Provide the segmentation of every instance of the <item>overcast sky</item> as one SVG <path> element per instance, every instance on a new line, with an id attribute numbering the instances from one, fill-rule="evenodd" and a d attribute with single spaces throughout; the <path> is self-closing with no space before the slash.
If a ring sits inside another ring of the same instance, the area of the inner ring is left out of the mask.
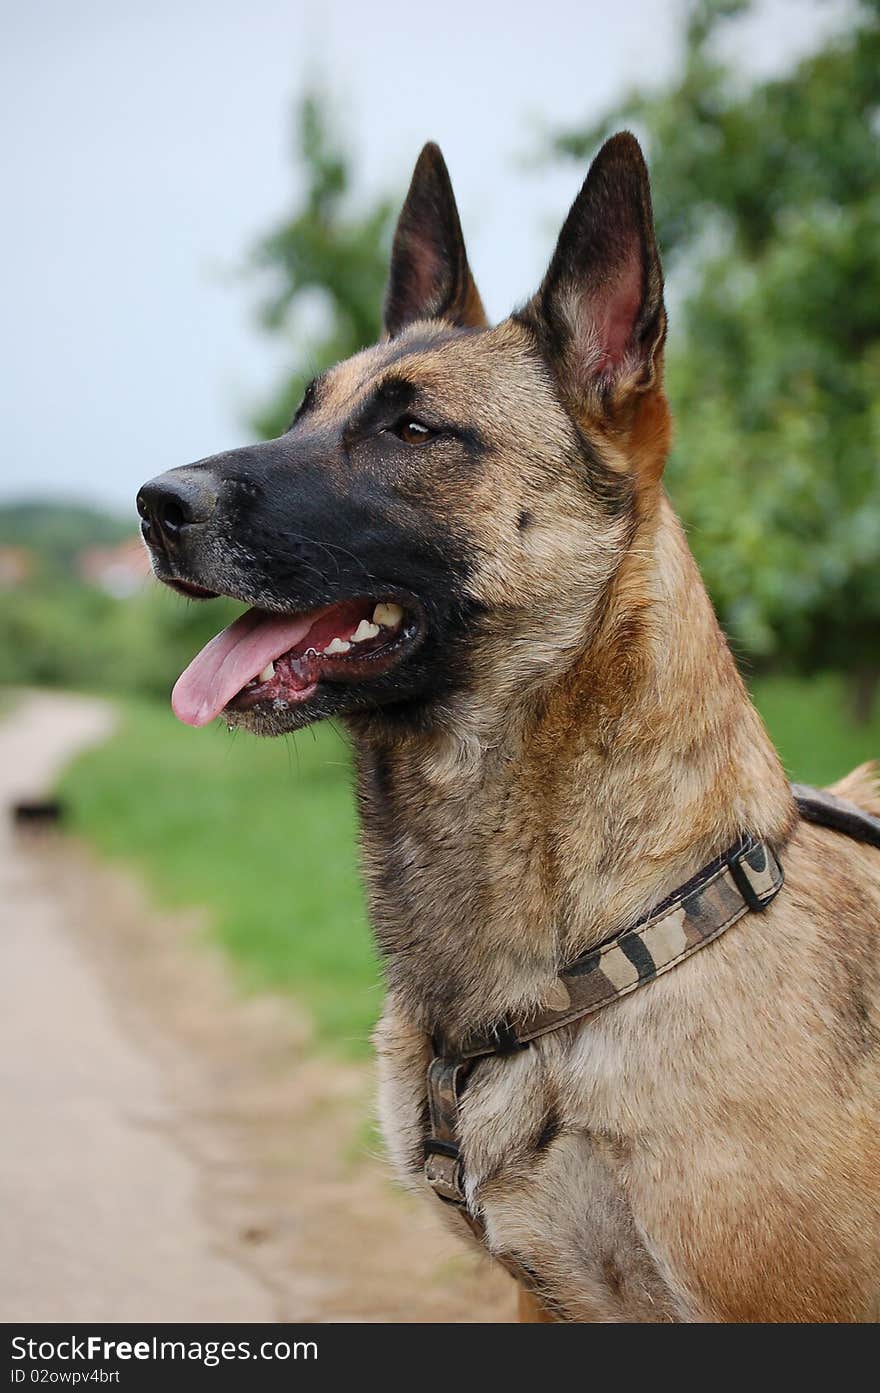
<path id="1" fill-rule="evenodd" d="M 319 75 L 336 95 L 354 141 L 363 193 L 405 188 L 415 156 L 427 137 L 440 141 L 453 175 L 473 265 L 490 313 L 499 317 L 536 285 L 551 249 L 553 234 L 585 172 L 571 166 L 539 176 L 521 164 L 537 128 L 589 119 L 634 82 L 663 80 L 679 60 L 679 0 L 552 0 L 518 5 L 515 0 L 440 0 L 436 3 L 278 0 L 5 0 L 0 80 L 4 135 L 0 166 L 3 208 L 0 290 L 4 311 L 0 496 L 79 496 L 129 510 L 138 484 L 161 470 L 245 441 L 246 408 L 265 393 L 283 368 L 283 349 L 262 337 L 252 315 L 259 287 L 237 275 L 249 246 L 290 207 L 296 188 L 290 155 L 290 109 L 303 84 Z M 737 55 L 751 70 L 772 71 L 806 50 L 847 11 L 843 0 L 765 0 L 737 42 Z"/>

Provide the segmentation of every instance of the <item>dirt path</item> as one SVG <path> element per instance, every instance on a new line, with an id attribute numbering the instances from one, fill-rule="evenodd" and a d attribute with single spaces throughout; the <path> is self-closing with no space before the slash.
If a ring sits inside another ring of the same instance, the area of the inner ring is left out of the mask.
<path id="1" fill-rule="evenodd" d="M 307 1028 L 288 999 L 241 996 L 196 918 L 160 916 L 149 906 L 131 878 L 98 865 L 83 849 L 56 838 L 16 836 L 4 814 L 0 831 L 0 882 L 4 919 L 0 979 L 0 1101 L 7 1143 L 0 1153 L 0 1320 L 507 1320 L 513 1315 L 511 1283 L 449 1238 L 435 1214 L 394 1189 L 370 1131 L 370 1070 L 311 1056 Z M 70 756 L 111 729 L 110 708 L 84 699 L 39 694 L 17 706 L 0 727 L 0 815 L 15 797 L 42 792 Z"/>

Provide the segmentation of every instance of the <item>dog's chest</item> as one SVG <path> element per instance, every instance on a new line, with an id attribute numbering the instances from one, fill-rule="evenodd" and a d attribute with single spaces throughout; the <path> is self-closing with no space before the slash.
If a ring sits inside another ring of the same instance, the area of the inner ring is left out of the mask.
<path id="1" fill-rule="evenodd" d="M 480 1062 L 469 1080 L 459 1108 L 459 1132 L 466 1187 L 473 1211 L 480 1213 L 485 1226 L 485 1244 L 493 1255 L 531 1270 L 545 1298 L 566 1319 L 618 1321 L 672 1321 L 694 1318 L 694 1308 L 664 1254 L 635 1215 L 628 1189 L 635 1142 L 622 1134 L 619 1121 L 602 1108 L 601 1094 L 583 1077 L 580 1082 L 593 1096 L 593 1125 L 585 1125 L 582 1102 L 566 1099 L 564 1051 L 553 1041 L 549 1047 Z M 456 1210 L 435 1196 L 423 1179 L 424 1144 L 428 1128 L 426 1073 L 431 1051 L 426 1038 L 395 1014 L 392 1006 L 378 1032 L 382 1124 L 394 1164 L 404 1182 L 422 1193 L 437 1212 L 455 1220 Z"/>
<path id="2" fill-rule="evenodd" d="M 397 1173 L 441 1212 L 451 1213 L 424 1180 L 424 1148 L 428 1133 L 427 1071 L 432 1052 L 428 1036 L 414 1021 L 446 1021 L 455 1009 L 502 1011 L 516 991 L 554 975 L 556 949 L 552 857 L 538 830 L 513 799 L 484 808 L 478 794 L 431 800 L 428 787 L 412 775 L 375 760 L 361 763 L 360 786 L 364 859 L 374 931 L 386 957 L 392 1000 L 378 1034 L 383 1128 Z M 567 1313 L 579 1320 L 679 1320 L 682 1305 L 632 1211 L 625 1182 L 629 1159 L 606 1080 L 611 1076 L 601 1051 L 575 1083 L 567 1074 L 565 1042 L 549 1038 L 515 1057 L 481 1060 L 469 1079 L 460 1107 L 459 1128 L 468 1194 L 485 1219 L 487 1247 L 496 1255 L 524 1262 L 548 1291 L 562 1269 Z"/>

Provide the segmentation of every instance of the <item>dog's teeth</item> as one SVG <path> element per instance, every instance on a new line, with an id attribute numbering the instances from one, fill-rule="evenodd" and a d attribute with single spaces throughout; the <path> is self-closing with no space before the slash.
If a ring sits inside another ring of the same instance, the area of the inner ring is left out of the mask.
<path id="1" fill-rule="evenodd" d="M 403 618 L 403 609 L 395 603 L 388 603 L 380 602 L 375 606 L 372 617 L 374 624 L 389 628 L 396 627 Z"/>
<path id="2" fill-rule="evenodd" d="M 256 680 L 260 683 L 265 683 L 271 680 L 275 674 L 274 662 L 270 661 L 267 665 L 258 675 Z"/>
<path id="3" fill-rule="evenodd" d="M 351 643 L 358 643 L 375 637 L 380 632 L 380 625 L 364 619 L 359 623 L 358 627 L 351 637 Z"/>
<path id="4" fill-rule="evenodd" d="M 351 642 L 335 637 L 326 647 L 323 651 L 326 655 L 343 654 L 348 652 L 351 647 Z"/>

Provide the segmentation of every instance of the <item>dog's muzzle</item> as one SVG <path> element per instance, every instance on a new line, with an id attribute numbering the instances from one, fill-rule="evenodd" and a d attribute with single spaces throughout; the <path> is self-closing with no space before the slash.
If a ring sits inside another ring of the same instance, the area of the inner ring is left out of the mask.
<path id="1" fill-rule="evenodd" d="M 185 539 L 189 529 L 211 521 L 215 513 L 220 493 L 210 474 L 204 471 L 182 468 L 166 472 L 145 484 L 138 493 L 136 503 L 141 520 L 141 530 L 145 541 L 152 547 L 160 548 L 170 553 L 178 549 Z"/>

